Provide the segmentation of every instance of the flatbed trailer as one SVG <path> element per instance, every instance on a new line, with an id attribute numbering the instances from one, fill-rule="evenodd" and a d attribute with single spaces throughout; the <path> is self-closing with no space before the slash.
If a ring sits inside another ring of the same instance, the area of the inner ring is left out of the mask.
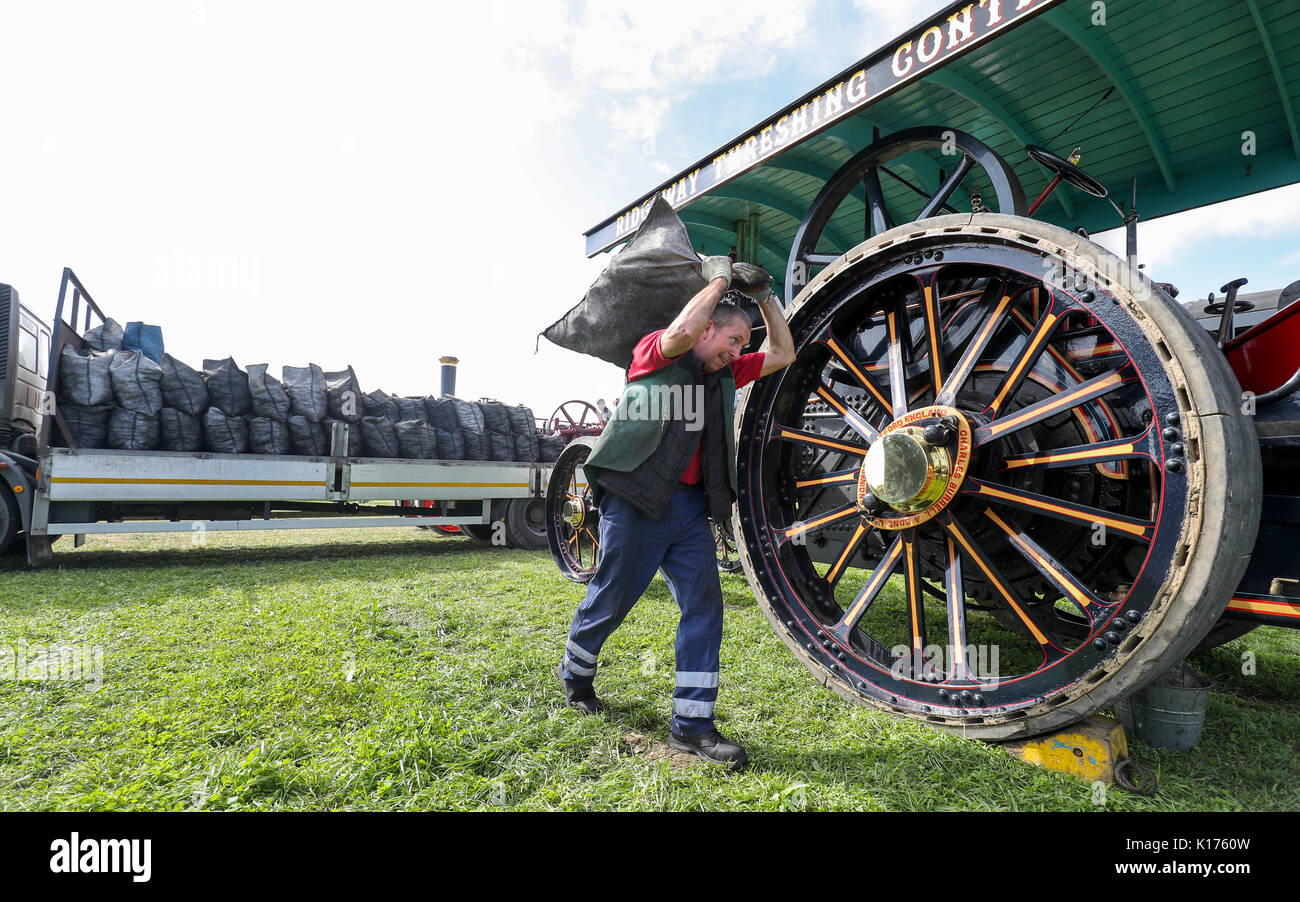
<path id="1" fill-rule="evenodd" d="M 84 349 L 83 331 L 106 318 L 71 270 L 64 270 L 50 343 L 50 367 L 36 459 L 11 451 L 0 451 L 0 477 L 6 484 L 7 545 L 16 551 L 24 538 L 29 565 L 40 566 L 53 562 L 53 543 L 69 534 L 79 546 L 86 535 L 299 529 L 457 526 L 478 539 L 530 548 L 545 547 L 541 510 L 552 464 L 532 462 L 395 459 L 347 456 L 349 424 L 334 424 L 328 456 L 310 456 L 92 449 L 76 448 L 57 407 L 59 363 L 63 348 Z"/>

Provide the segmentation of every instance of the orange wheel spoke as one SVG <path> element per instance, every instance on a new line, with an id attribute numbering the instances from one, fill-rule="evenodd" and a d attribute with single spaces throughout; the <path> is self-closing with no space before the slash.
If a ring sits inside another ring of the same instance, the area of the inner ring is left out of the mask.
<path id="1" fill-rule="evenodd" d="M 978 496 L 988 502 L 1015 507 L 1096 530 L 1100 528 L 1140 542 L 1149 543 L 1154 533 L 1155 523 L 1149 520 L 1139 519 L 1022 490 L 986 482 L 971 477 L 963 490 L 964 494 Z"/>
<path id="2" fill-rule="evenodd" d="M 843 644 L 848 644 L 850 632 L 879 594 L 896 568 L 902 556 L 903 540 L 901 534 L 894 541 L 863 587 L 844 613 L 839 622 L 827 630 Z"/>
<path id="3" fill-rule="evenodd" d="M 1128 380 L 1122 368 L 1100 375 L 993 421 L 975 430 L 974 443 L 977 447 L 996 439 L 1072 409 L 1121 387 Z M 1004 386 L 1011 384 L 1009 380 Z"/>
<path id="4" fill-rule="evenodd" d="M 1044 351 L 1050 338 L 1061 320 L 1061 316 L 1053 312 L 1052 304 L 1049 303 L 1046 310 L 1029 335 L 1019 355 L 1013 363 L 1001 388 L 987 409 L 990 416 L 995 417 L 1015 394 Z"/>
<path id="5" fill-rule="evenodd" d="M 848 425 L 852 428 L 870 444 L 875 442 L 879 437 L 879 432 L 864 419 L 859 413 L 848 406 L 846 402 L 827 385 L 823 384 L 816 389 L 815 394 L 824 401 L 842 417 Z"/>

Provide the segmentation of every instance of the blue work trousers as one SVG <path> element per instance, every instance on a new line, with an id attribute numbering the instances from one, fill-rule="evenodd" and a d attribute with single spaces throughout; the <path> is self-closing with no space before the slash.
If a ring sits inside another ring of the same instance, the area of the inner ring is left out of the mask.
<path id="1" fill-rule="evenodd" d="M 708 504 L 705 492 L 699 485 L 675 490 L 664 516 L 654 520 L 611 492 L 605 492 L 600 505 L 600 560 L 572 623 L 562 667 L 564 678 L 578 685 L 590 685 L 595 677 L 598 655 L 605 641 L 622 622 L 660 569 L 681 612 L 676 637 L 676 667 L 672 730 L 680 736 L 698 735 L 713 728 L 718 682 L 723 613 L 722 594 L 716 563 L 716 550 L 708 518 Z"/>

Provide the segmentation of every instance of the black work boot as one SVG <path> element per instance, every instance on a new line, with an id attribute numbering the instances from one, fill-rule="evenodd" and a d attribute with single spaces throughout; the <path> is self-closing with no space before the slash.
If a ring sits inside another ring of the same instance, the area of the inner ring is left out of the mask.
<path id="1" fill-rule="evenodd" d="M 682 736 L 670 732 L 669 746 L 675 750 L 692 753 L 709 762 L 728 765 L 729 770 L 738 771 L 748 763 L 747 751 L 741 746 L 727 739 L 715 729 L 695 736 Z"/>
<path id="2" fill-rule="evenodd" d="M 604 705 L 597 697 L 592 686 L 578 686 L 563 678 L 563 663 L 557 667 L 557 673 L 565 698 L 567 706 L 586 714 L 600 714 L 604 709 Z"/>

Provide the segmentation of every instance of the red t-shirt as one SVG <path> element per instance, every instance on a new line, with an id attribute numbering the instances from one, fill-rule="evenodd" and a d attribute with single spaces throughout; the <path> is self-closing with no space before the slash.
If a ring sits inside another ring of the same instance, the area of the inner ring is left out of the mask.
<path id="1" fill-rule="evenodd" d="M 662 353 L 659 340 L 665 330 L 658 330 L 647 335 L 640 340 L 634 349 L 632 362 L 628 371 L 628 381 L 634 381 L 681 358 L 667 358 Z M 764 352 L 754 352 L 741 356 L 731 364 L 737 390 L 756 380 L 760 376 L 765 356 Z M 702 467 L 700 446 L 697 441 L 695 450 L 679 481 L 694 485 L 702 480 Z"/>

